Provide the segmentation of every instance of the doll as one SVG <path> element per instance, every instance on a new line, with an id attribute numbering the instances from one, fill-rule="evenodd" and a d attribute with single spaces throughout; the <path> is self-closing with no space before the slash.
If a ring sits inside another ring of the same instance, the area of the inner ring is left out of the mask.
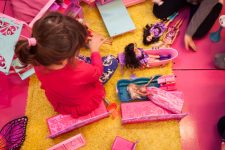
<path id="1" fill-rule="evenodd" d="M 182 21 L 181 19 L 177 21 L 175 25 L 168 27 L 168 28 L 163 39 L 164 44 L 171 46 L 173 43 L 175 39 L 179 32 L 179 29 L 183 21 L 183 19 Z"/>
<path id="2" fill-rule="evenodd" d="M 131 97 L 131 99 L 135 100 L 136 99 L 140 99 L 144 98 L 149 94 L 147 90 L 148 85 L 151 83 L 154 78 L 154 75 L 149 81 L 148 83 L 144 85 L 140 85 L 140 86 L 133 83 L 128 84 L 127 89 L 128 92 Z"/>
<path id="3" fill-rule="evenodd" d="M 125 57 L 125 65 L 127 68 L 131 68 L 133 69 L 143 67 L 150 67 L 150 64 L 156 62 L 158 62 L 162 60 L 171 58 L 171 55 L 159 56 L 161 55 L 150 55 L 145 52 L 142 48 L 137 48 L 136 44 L 132 43 L 131 43 L 125 47 L 125 53 L 124 51 Z"/>
<path id="4" fill-rule="evenodd" d="M 127 86 L 127 90 L 131 97 L 131 99 L 134 99 L 132 100 L 136 99 L 140 99 L 147 96 L 147 90 L 145 86 L 139 86 L 135 84 L 131 83 Z"/>
<path id="5" fill-rule="evenodd" d="M 164 47 L 171 47 L 171 46 L 176 38 L 179 32 L 179 29 L 183 21 L 184 20 L 179 19 L 181 20 L 179 20 L 173 25 L 168 27 L 165 32 L 163 36 L 162 35 L 162 40 L 152 46 L 152 49 L 158 49 Z"/>
<path id="6" fill-rule="evenodd" d="M 144 29 L 143 34 L 143 41 L 144 45 L 149 45 L 159 41 L 160 38 L 166 29 L 166 25 L 164 20 L 163 22 L 159 22 L 154 24 L 149 25 L 147 24 Z"/>

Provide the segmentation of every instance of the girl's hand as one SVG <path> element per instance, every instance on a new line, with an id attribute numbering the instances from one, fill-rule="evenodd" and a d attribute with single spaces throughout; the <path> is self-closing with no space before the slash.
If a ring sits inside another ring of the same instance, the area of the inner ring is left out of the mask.
<path id="1" fill-rule="evenodd" d="M 222 4 L 224 3 L 224 0 L 219 0 L 218 2 Z"/>
<path id="2" fill-rule="evenodd" d="M 196 45 L 195 44 L 192 38 L 192 37 L 187 34 L 186 33 L 184 39 L 185 47 L 188 51 L 189 47 L 194 51 L 197 51 Z"/>
<path id="3" fill-rule="evenodd" d="M 89 41 L 88 45 L 89 43 L 89 47 L 91 51 L 92 52 L 98 52 L 100 47 L 107 39 L 108 38 L 106 38 L 101 35 L 94 32 L 92 32 L 92 36 L 90 38 L 89 36 Z"/>

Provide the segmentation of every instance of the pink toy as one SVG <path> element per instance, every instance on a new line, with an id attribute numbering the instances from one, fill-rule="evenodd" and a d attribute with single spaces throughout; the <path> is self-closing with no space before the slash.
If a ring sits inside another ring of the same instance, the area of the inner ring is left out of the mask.
<path id="1" fill-rule="evenodd" d="M 146 0 L 123 0 L 124 5 L 127 7 L 138 4 L 139 3 L 141 3 L 145 1 Z"/>
<path id="2" fill-rule="evenodd" d="M 159 85 L 160 83 L 160 89 L 166 90 L 167 91 L 176 90 L 176 86 L 175 75 L 166 75 L 162 76 L 157 79 L 158 83 Z"/>
<path id="3" fill-rule="evenodd" d="M 71 0 L 71 2 L 67 0 L 66 3 L 63 3 L 62 6 L 57 5 L 55 2 L 55 0 L 49 0 L 46 4 L 35 17 L 30 23 L 29 26 L 30 27 L 32 28 L 33 24 L 47 12 L 48 10 L 53 11 L 59 10 L 59 12 L 60 10 L 63 14 L 65 10 L 65 14 L 69 15 L 75 18 L 76 17 L 83 18 L 83 12 L 81 6 L 79 5 L 79 1 L 75 0 Z M 60 8 L 61 7 L 63 8 Z"/>
<path id="4" fill-rule="evenodd" d="M 163 49 L 153 50 L 150 49 L 144 50 L 145 54 L 152 55 L 171 55 L 171 58 L 163 60 L 153 62 L 149 64 L 148 63 L 148 68 L 160 66 L 163 66 L 167 64 L 178 56 L 178 54 L 177 50 L 170 48 L 161 48 Z M 119 62 L 121 66 L 121 68 L 124 68 L 125 66 L 125 57 L 124 53 L 119 53 L 118 56 Z"/>
<path id="5" fill-rule="evenodd" d="M 137 143 L 132 142 L 118 136 L 115 138 L 115 139 L 111 150 L 135 150 L 136 146 Z"/>
<path id="6" fill-rule="evenodd" d="M 164 90 L 154 87 L 148 87 L 147 90 L 149 94 L 148 97 L 152 102 L 156 104 L 162 108 L 166 109 L 172 112 L 173 113 L 177 113 L 177 114 L 181 113 L 181 112 L 183 105 L 184 101 L 182 97 L 178 96 Z"/>
<path id="7" fill-rule="evenodd" d="M 184 113 L 174 114 L 169 111 L 158 106 L 152 102 L 150 101 L 144 101 L 142 102 L 123 103 L 121 104 L 122 122 L 123 124 L 132 123 L 144 122 L 155 121 L 163 120 L 176 119 L 180 119 L 187 115 L 188 114 Z"/>
<path id="8" fill-rule="evenodd" d="M 91 6 L 95 6 L 95 0 L 79 0 L 82 1 Z"/>
<path id="9" fill-rule="evenodd" d="M 86 125 L 99 120 L 105 118 L 109 116 L 109 112 L 106 109 L 106 108 L 103 101 L 98 108 L 89 114 L 88 115 L 77 118 L 73 118 L 69 115 L 60 115 L 62 114 L 47 119 L 48 126 L 50 133 L 49 137 L 52 138 L 53 138 L 59 135 L 70 131 L 75 129 Z"/>
<path id="10" fill-rule="evenodd" d="M 175 82 L 175 75 L 165 75 L 163 76 L 162 76 L 157 79 L 158 83 L 158 84 L 162 84 L 173 83 Z"/>
<path id="11" fill-rule="evenodd" d="M 72 137 L 52 147 L 46 150 L 76 150 L 81 147 L 85 145 L 86 143 L 85 139 L 83 138 L 82 134 L 78 134 L 78 135 Z"/>
<path id="12" fill-rule="evenodd" d="M 114 0 L 79 0 L 82 1 L 91 6 L 95 6 L 95 3 L 101 3 L 99 4 L 103 5 L 112 1 Z"/>
<path id="13" fill-rule="evenodd" d="M 70 3 L 66 9 L 65 12 L 65 14 L 74 18 L 83 18 L 84 16 L 83 15 L 83 11 L 81 7 L 78 3 Z"/>
<path id="14" fill-rule="evenodd" d="M 168 91 L 172 91 L 177 90 L 176 85 L 176 83 L 172 83 L 168 84 L 164 84 L 160 85 L 160 87 L 158 88 Z"/>

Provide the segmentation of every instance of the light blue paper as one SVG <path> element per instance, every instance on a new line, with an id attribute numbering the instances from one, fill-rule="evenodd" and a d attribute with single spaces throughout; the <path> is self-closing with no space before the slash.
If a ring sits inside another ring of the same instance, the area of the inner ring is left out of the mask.
<path id="1" fill-rule="evenodd" d="M 135 26 L 131 18 L 130 17 L 126 8 L 121 0 L 115 0 L 113 1 L 103 5 L 101 5 L 97 3 L 97 6 L 102 18 L 110 36 L 111 37 L 113 37 L 127 32 L 135 30 Z"/>
<path id="2" fill-rule="evenodd" d="M 5 65 L 4 67 L 0 67 L 0 71 L 5 72 L 3 73 L 8 74 L 9 72 L 10 67 L 13 59 L 14 53 L 15 45 L 19 38 L 23 24 L 22 23 L 18 23 L 8 18 L 1 16 L 0 17 L 0 54 L 5 60 Z"/>

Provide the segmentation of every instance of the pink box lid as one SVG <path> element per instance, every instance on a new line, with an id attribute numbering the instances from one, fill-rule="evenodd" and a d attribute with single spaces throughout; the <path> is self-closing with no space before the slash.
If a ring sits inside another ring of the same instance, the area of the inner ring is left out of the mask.
<path id="1" fill-rule="evenodd" d="M 109 116 L 109 112 L 106 109 L 104 102 L 102 102 L 97 109 L 96 109 L 89 114 L 78 118 L 74 118 L 69 115 L 62 115 L 60 114 L 51 118 L 47 119 L 48 126 L 50 133 L 50 138 L 53 138 L 61 134 L 68 132 L 72 130 L 83 126 L 101 119 Z"/>
<path id="2" fill-rule="evenodd" d="M 55 145 L 52 147 L 46 150 L 75 150 L 85 145 L 86 143 L 86 142 L 83 136 L 81 135 L 83 134 L 80 134 L 76 135 L 56 145 Z"/>
<path id="3" fill-rule="evenodd" d="M 174 114 L 169 111 L 162 108 L 150 101 L 142 101 L 144 102 L 140 102 L 122 103 L 121 105 L 122 123 L 130 123 L 143 122 L 161 120 L 176 119 L 180 119 L 188 114 L 186 113 Z"/>
<path id="4" fill-rule="evenodd" d="M 135 150 L 136 144 L 136 142 L 132 142 L 121 137 L 117 136 L 115 139 L 111 150 Z"/>

